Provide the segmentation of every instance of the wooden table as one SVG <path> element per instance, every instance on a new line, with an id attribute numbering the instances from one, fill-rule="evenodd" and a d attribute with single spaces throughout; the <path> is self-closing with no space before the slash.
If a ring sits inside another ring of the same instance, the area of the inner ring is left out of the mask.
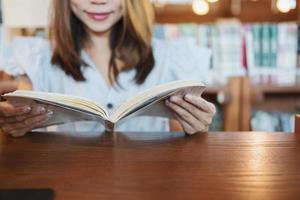
<path id="1" fill-rule="evenodd" d="M 85 199 L 136 199 L 141 200 L 154 199 L 183 200 L 194 199 L 270 199 L 274 200 L 279 199 L 289 200 L 294 199 L 300 200 L 300 136 L 290 133 L 233 133 L 217 133 L 199 134 L 188 138 L 181 133 L 109 133 L 85 137 L 80 134 L 60 134 L 32 133 L 22 138 L 16 138 L 1 136 L 0 141 L 0 188 L 5 189 L 28 188 L 51 188 L 55 191 L 56 199 L 68 200 Z"/>

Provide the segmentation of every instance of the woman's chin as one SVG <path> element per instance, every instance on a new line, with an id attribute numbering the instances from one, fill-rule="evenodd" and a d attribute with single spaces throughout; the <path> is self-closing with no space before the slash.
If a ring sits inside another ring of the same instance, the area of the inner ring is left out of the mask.
<path id="1" fill-rule="evenodd" d="M 106 35 L 110 32 L 111 28 L 111 26 L 99 25 L 95 26 L 89 26 L 89 29 L 90 33 L 98 35 Z"/>

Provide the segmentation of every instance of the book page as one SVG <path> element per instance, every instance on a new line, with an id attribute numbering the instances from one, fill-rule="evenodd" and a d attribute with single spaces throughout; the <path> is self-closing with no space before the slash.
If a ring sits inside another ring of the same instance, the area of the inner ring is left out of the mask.
<path id="1" fill-rule="evenodd" d="M 44 105 L 47 110 L 51 110 L 53 113 L 52 118 L 47 121 L 43 123 L 38 127 L 35 128 L 38 128 L 47 127 L 47 126 L 63 124 L 71 122 L 86 121 L 96 121 L 102 123 L 103 125 L 105 124 L 105 120 L 101 116 L 92 114 L 85 111 L 81 111 L 74 109 L 70 107 L 62 106 L 58 104 L 41 101 L 37 102 L 36 101 L 32 99 L 28 99 L 24 98 L 25 99 L 18 98 L 20 99 L 17 99 L 22 101 L 22 103 L 17 104 L 33 106 L 34 104 Z"/>
<path id="2" fill-rule="evenodd" d="M 138 110 L 137 111 L 125 116 L 117 122 L 119 125 L 123 123 L 127 120 L 134 117 L 139 116 L 147 116 L 162 117 L 172 119 L 176 119 L 172 112 L 170 108 L 166 107 L 164 99 L 165 100 L 166 98 L 163 98 L 163 99 L 156 101 L 151 104 L 145 106 Z M 199 86 L 194 86 L 196 87 L 191 87 L 183 88 L 179 89 L 174 92 L 170 93 L 167 97 L 168 98 L 173 95 L 176 96 L 183 97 L 187 94 L 191 94 L 195 96 L 201 96 L 203 92 L 205 89 L 205 87 Z"/>
<path id="3" fill-rule="evenodd" d="M 128 100 L 118 108 L 111 118 L 111 121 L 115 123 L 116 122 L 121 119 L 133 114 L 139 111 L 141 111 L 147 107 L 155 103 L 163 100 L 167 98 L 171 95 L 177 93 L 179 96 L 180 90 L 183 94 L 184 92 L 184 88 L 186 89 L 185 93 L 188 91 L 187 88 L 198 88 L 199 92 L 201 90 L 200 96 L 203 91 L 205 87 L 201 82 L 193 81 L 189 81 L 183 80 L 185 81 L 176 81 L 156 86 L 157 87 L 151 88 L 132 98 Z M 159 110 L 156 114 L 160 114 Z"/>
<path id="4" fill-rule="evenodd" d="M 31 99 L 37 101 L 35 102 L 40 102 L 47 105 L 47 104 L 54 105 L 58 106 L 62 108 L 80 111 L 80 112 L 92 114 L 100 116 L 105 119 L 107 120 L 108 119 L 108 115 L 104 108 L 96 103 L 90 100 L 80 97 L 79 97 L 68 95 L 53 93 L 40 92 L 32 91 L 25 91 L 19 90 L 2 96 L 6 99 L 15 102 L 20 101 L 20 102 L 26 99 Z"/>

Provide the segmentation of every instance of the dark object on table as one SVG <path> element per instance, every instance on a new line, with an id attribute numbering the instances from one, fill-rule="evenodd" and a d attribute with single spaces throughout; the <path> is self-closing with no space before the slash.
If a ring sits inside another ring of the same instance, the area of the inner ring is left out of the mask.
<path id="1" fill-rule="evenodd" d="M 51 189 L 0 189 L 0 200 L 21 200 L 19 199 L 26 200 L 53 200 L 54 198 L 54 191 Z"/>

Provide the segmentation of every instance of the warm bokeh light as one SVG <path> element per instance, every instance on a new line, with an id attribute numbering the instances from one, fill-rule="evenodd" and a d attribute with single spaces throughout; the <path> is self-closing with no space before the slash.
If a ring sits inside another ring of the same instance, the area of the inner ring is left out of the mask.
<path id="1" fill-rule="evenodd" d="M 204 15 L 208 14 L 209 10 L 209 5 L 207 1 L 203 0 L 194 0 L 192 6 L 194 12 L 198 15 Z"/>
<path id="2" fill-rule="evenodd" d="M 280 12 L 285 13 L 289 12 L 291 10 L 291 6 L 289 5 L 291 5 L 289 0 L 277 0 L 276 4 L 277 8 Z"/>

